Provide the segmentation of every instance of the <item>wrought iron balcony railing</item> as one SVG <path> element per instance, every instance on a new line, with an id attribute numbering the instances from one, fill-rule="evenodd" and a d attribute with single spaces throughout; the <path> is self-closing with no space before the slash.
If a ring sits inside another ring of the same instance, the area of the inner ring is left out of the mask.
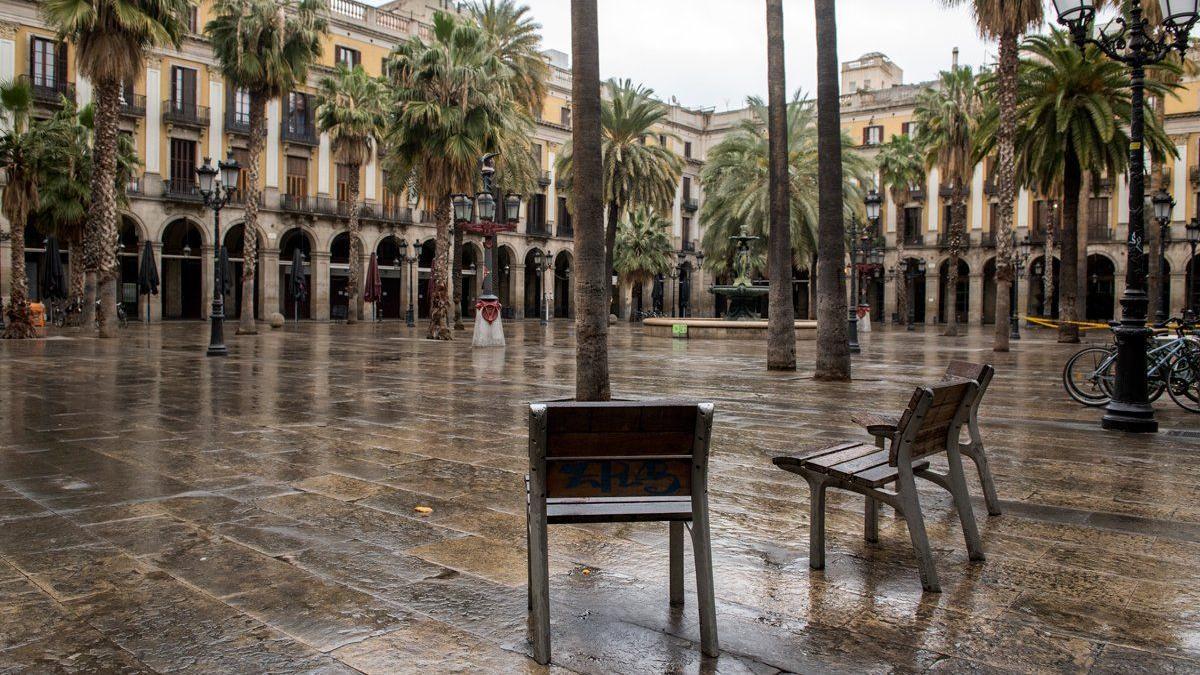
<path id="1" fill-rule="evenodd" d="M 73 102 L 77 99 L 74 84 L 64 79 L 56 78 L 49 78 L 39 75 L 22 75 L 21 79 L 29 84 L 35 102 L 44 105 L 59 106 L 64 97 L 68 100 Z"/>
<path id="2" fill-rule="evenodd" d="M 119 114 L 126 117 L 135 118 L 140 118 L 145 116 L 147 103 L 145 96 L 136 94 L 124 94 L 119 101 Z"/>
<path id="3" fill-rule="evenodd" d="M 189 181 L 171 180 L 169 179 L 164 181 L 164 186 L 163 197 L 169 201 L 174 201 L 194 203 L 203 203 L 203 196 L 199 190 L 198 184 L 194 181 Z"/>
<path id="4" fill-rule="evenodd" d="M 281 141 L 300 145 L 315 146 L 319 145 L 319 137 L 313 124 L 290 123 L 281 124 Z"/>
<path id="5" fill-rule="evenodd" d="M 698 210 L 699 206 L 698 199 L 689 197 L 683 199 L 683 208 L 690 212 L 694 212 Z"/>
<path id="6" fill-rule="evenodd" d="M 198 128 L 204 128 L 208 126 L 210 118 L 209 108 L 191 103 L 168 99 L 163 102 L 162 120 L 166 123 Z"/>
<path id="7" fill-rule="evenodd" d="M 250 131 L 250 122 L 249 113 L 244 111 L 240 112 L 232 109 L 227 109 L 224 118 L 224 128 L 226 133 L 242 135 L 248 135 Z"/>

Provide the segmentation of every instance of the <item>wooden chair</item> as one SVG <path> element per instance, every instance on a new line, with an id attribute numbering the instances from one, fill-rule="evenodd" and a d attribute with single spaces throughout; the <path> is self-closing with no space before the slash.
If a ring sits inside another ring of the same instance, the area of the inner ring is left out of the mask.
<path id="1" fill-rule="evenodd" d="M 713 408 L 711 403 L 644 401 L 636 402 L 554 402 L 530 404 L 529 441 L 530 472 L 527 478 L 528 603 L 531 614 L 534 660 L 543 665 L 550 661 L 550 635 L 547 524 L 665 521 L 669 523 L 669 597 L 672 605 L 683 604 L 683 531 L 690 522 L 696 574 L 702 653 L 716 657 L 718 652 L 707 496 L 707 467 Z"/>
<path id="2" fill-rule="evenodd" d="M 962 426 L 966 423 L 978 386 L 973 380 L 960 380 L 929 387 L 917 387 L 896 427 L 889 450 L 868 443 L 846 442 L 804 454 L 774 457 L 774 465 L 804 477 L 811 489 L 810 516 L 810 568 L 824 568 L 824 528 L 825 490 L 830 487 L 851 491 L 866 496 L 864 537 L 870 542 L 878 541 L 878 503 L 883 502 L 893 507 L 906 521 L 917 558 L 923 589 L 939 593 L 940 587 L 925 529 L 915 484 L 916 475 L 931 480 L 951 491 L 963 530 L 970 560 L 983 560 L 984 556 L 963 473 L 958 439 Z M 944 451 L 948 455 L 949 473 L 941 474 L 931 471 L 925 457 Z M 895 491 L 884 488 L 893 483 L 897 484 Z"/>
<path id="3" fill-rule="evenodd" d="M 978 412 L 983 397 L 994 375 L 995 370 L 993 366 L 986 364 L 977 364 L 964 361 L 953 361 L 948 365 L 942 382 L 960 379 L 974 380 L 978 385 L 976 395 L 971 403 L 967 427 L 969 432 L 970 442 L 958 444 L 960 452 L 971 459 L 976 466 L 989 515 L 997 516 L 1002 514 L 997 493 L 988 463 L 981 435 L 979 431 Z M 884 441 L 893 437 L 899 420 L 895 417 L 869 413 L 852 414 L 852 420 L 862 426 L 875 437 L 878 447 L 884 447 Z"/>

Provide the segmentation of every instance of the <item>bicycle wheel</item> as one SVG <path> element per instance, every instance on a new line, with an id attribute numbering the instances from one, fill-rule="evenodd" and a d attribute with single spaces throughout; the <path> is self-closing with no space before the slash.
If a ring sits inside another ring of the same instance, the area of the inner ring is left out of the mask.
<path id="1" fill-rule="evenodd" d="M 1175 361 L 1168 375 L 1166 389 L 1172 400 L 1182 408 L 1194 413 L 1200 413 L 1200 357 L 1194 354 L 1183 354 Z"/>
<path id="2" fill-rule="evenodd" d="M 1069 359 L 1063 371 L 1063 384 L 1071 398 L 1085 405 L 1096 407 L 1106 405 L 1110 399 L 1113 374 L 1114 352 L 1111 348 L 1089 347 L 1078 352 Z"/>

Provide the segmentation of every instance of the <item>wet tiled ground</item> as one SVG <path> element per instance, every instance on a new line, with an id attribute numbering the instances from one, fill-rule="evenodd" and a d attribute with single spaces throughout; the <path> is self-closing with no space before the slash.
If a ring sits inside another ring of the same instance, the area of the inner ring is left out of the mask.
<path id="1" fill-rule="evenodd" d="M 202 357 L 207 332 L 199 323 L 130 328 L 118 343 L 76 338 L 0 344 L 0 672 L 543 672 L 529 658 L 525 619 L 523 492 L 526 403 L 571 395 L 574 356 L 567 324 L 510 326 L 507 351 L 471 351 L 467 341 L 433 343 L 398 325 L 306 325 L 230 341 L 232 356 L 220 361 Z M 613 392 L 625 397 L 686 396 L 717 402 L 710 485 L 721 658 L 701 658 L 691 580 L 684 609 L 668 607 L 666 525 L 555 526 L 550 541 L 555 673 L 985 671 L 1200 672 L 1200 420 L 1162 401 L 1158 436 L 1126 436 L 1099 431 L 1096 413 L 1067 401 L 1058 377 L 1070 348 L 1028 336 L 1011 354 L 994 356 L 982 330 L 952 341 L 929 333 L 876 332 L 867 337 L 853 384 L 819 384 L 810 378 L 813 343 L 800 343 L 800 372 L 769 375 L 754 343 L 652 340 L 623 325 L 612 335 Z M 827 570 L 812 573 L 807 566 L 808 492 L 802 481 L 770 466 L 772 454 L 845 438 L 867 438 L 848 421 L 852 409 L 900 409 L 914 383 L 936 379 L 951 358 L 992 360 L 999 370 L 983 409 L 984 435 L 1006 513 L 990 519 L 976 500 L 988 560 L 969 564 L 948 495 L 927 484 L 922 493 L 944 593 L 923 596 L 903 523 L 884 515 L 879 544 L 863 543 L 860 498 L 837 493 L 831 497 Z"/>

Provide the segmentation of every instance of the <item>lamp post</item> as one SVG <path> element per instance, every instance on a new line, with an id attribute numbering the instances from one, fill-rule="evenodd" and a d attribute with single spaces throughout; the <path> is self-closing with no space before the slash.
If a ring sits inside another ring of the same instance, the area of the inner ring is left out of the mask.
<path id="1" fill-rule="evenodd" d="M 207 351 L 207 356 L 225 356 L 229 353 L 223 339 L 224 308 L 225 274 L 228 263 L 227 253 L 221 237 L 220 224 L 220 212 L 229 202 L 236 190 L 240 166 L 230 150 L 225 161 L 218 161 L 218 168 L 213 168 L 210 158 L 205 158 L 204 164 L 197 171 L 199 178 L 199 188 L 205 205 L 214 211 L 214 241 L 217 245 L 214 266 L 213 290 L 210 341 Z"/>
<path id="2" fill-rule="evenodd" d="M 407 327 L 414 327 L 415 323 L 413 299 L 414 295 L 413 267 L 419 257 L 419 247 L 415 241 L 413 245 L 413 255 L 409 256 L 409 244 L 404 238 L 399 242 L 400 256 L 397 262 L 398 266 L 401 260 L 409 265 L 408 283 L 408 302 L 405 317 Z M 401 272 L 403 275 L 403 270 L 401 267 Z"/>
<path id="3" fill-rule="evenodd" d="M 1152 206 L 1155 219 L 1159 226 L 1160 231 L 1159 258 L 1157 262 L 1160 290 L 1167 280 L 1166 259 L 1166 245 L 1170 238 L 1170 215 L 1175 203 L 1170 194 L 1160 188 L 1152 198 Z M 1155 320 L 1160 323 L 1164 322 L 1168 319 L 1169 309 L 1163 301 L 1159 295 Z"/>
<path id="4" fill-rule="evenodd" d="M 1188 46 L 1188 34 L 1200 14 L 1200 0 L 1159 0 L 1162 15 L 1161 30 L 1155 34 L 1144 17 L 1140 0 L 1125 0 L 1121 17 L 1115 21 L 1111 31 L 1101 31 L 1096 39 L 1089 36 L 1095 15 L 1094 0 L 1052 0 L 1060 23 L 1067 26 L 1080 50 L 1092 43 L 1109 57 L 1130 67 L 1131 108 L 1128 178 L 1128 224 L 1126 286 L 1121 299 L 1122 317 L 1113 327 L 1117 349 L 1115 377 L 1111 398 L 1101 422 L 1103 429 L 1156 433 L 1158 426 L 1148 395 L 1146 368 L 1147 341 L 1152 331 L 1145 326 L 1147 315 L 1144 203 L 1144 95 L 1145 67 L 1162 61 L 1175 49 L 1183 56 Z"/>
<path id="5" fill-rule="evenodd" d="M 474 347 L 504 346 L 505 342 L 501 322 L 501 304 L 494 292 L 493 281 L 495 266 L 495 247 L 496 235 L 500 232 L 514 231 L 519 218 L 521 199 L 519 195 L 507 194 L 503 201 L 502 219 L 497 219 L 497 199 L 493 193 L 494 161 L 497 153 L 489 153 L 480 158 L 480 171 L 483 189 L 475 195 L 473 205 L 471 196 L 464 194 L 451 195 L 455 224 L 462 230 L 482 235 L 485 252 L 485 264 L 482 294 L 475 304 L 476 314 L 472 342 Z M 472 221 L 472 204 L 477 218 Z"/>
<path id="6" fill-rule="evenodd" d="M 1020 340 L 1019 319 L 1016 300 L 1019 296 L 1019 280 L 1023 277 L 1026 264 L 1033 244 L 1028 234 L 1018 243 L 1014 231 L 1013 236 L 1013 248 L 1016 252 L 1013 262 L 1014 266 L 1013 297 L 1010 303 L 1010 340 Z"/>
<path id="7" fill-rule="evenodd" d="M 1196 278 L 1197 274 L 1200 273 L 1200 264 L 1197 264 L 1196 257 L 1197 246 L 1200 245 L 1200 218 L 1193 218 L 1185 228 L 1190 251 L 1190 255 L 1188 265 L 1185 269 L 1189 271 L 1188 278 L 1187 298 L 1185 302 L 1185 310 L 1194 317 L 1198 310 L 1194 303 Z"/>
<path id="8" fill-rule="evenodd" d="M 549 251 L 544 252 L 540 249 L 535 248 L 533 254 L 533 259 L 541 287 L 539 310 L 539 323 L 543 326 L 547 325 L 546 296 L 546 272 L 549 268 L 551 257 Z"/>
<path id="9" fill-rule="evenodd" d="M 672 301 L 669 315 L 674 318 L 675 316 L 678 295 L 677 282 L 679 274 L 679 268 L 674 266 L 670 268 L 669 276 L 672 282 L 671 286 L 672 292 Z"/>
<path id="10" fill-rule="evenodd" d="M 678 261 L 677 265 L 676 282 L 676 304 L 678 313 L 678 317 L 682 318 L 686 317 L 686 312 L 689 303 L 685 302 L 684 284 L 685 280 L 685 266 L 687 262 L 687 253 L 681 249 L 677 254 Z"/>

